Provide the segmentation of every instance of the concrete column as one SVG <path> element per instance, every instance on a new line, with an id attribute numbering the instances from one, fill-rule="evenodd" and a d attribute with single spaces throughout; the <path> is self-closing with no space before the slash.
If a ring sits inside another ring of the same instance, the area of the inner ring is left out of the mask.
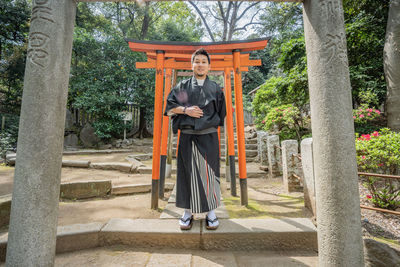
<path id="1" fill-rule="evenodd" d="M 260 163 L 260 165 L 265 166 L 269 165 L 268 164 L 267 145 L 267 141 L 268 133 L 264 131 L 257 131 L 257 136 L 258 154 L 258 159 Z"/>
<path id="2" fill-rule="evenodd" d="M 286 140 L 282 142 L 282 165 L 283 179 L 284 189 L 288 192 L 302 192 L 303 188 L 302 187 L 299 179 L 295 175 L 299 176 L 297 169 L 299 160 L 298 157 L 292 156 L 298 154 L 298 140 Z"/>
<path id="3" fill-rule="evenodd" d="M 319 266 L 364 266 L 357 170 L 353 119 L 352 118 L 351 90 L 346 45 L 342 0 L 305 0 L 303 12 L 306 44 L 311 112 L 315 170 L 319 257 Z"/>
<path id="4" fill-rule="evenodd" d="M 74 0 L 33 0 L 33 5 L 29 36 L 20 121 L 18 141 L 18 149 L 14 181 L 9 232 L 7 249 L 6 266 L 53 266 L 54 262 L 60 186 L 60 181 L 66 109 L 74 24 L 75 20 L 76 4 Z"/>
<path id="5" fill-rule="evenodd" d="M 282 168 L 280 164 L 281 160 L 281 150 L 276 146 L 279 146 L 279 136 L 277 135 L 272 135 L 267 137 L 267 142 L 268 158 L 269 174 L 271 178 L 276 176 L 280 176 Z"/>
<path id="6" fill-rule="evenodd" d="M 312 138 L 307 138 L 301 141 L 301 154 L 302 162 L 301 160 L 303 171 L 304 176 L 303 182 L 304 198 L 305 206 L 316 216 L 315 190 L 314 167 Z"/>

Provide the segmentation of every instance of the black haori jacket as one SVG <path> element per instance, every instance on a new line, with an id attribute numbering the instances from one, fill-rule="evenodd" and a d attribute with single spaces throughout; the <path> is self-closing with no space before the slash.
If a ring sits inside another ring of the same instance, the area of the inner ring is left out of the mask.
<path id="1" fill-rule="evenodd" d="M 189 127 L 195 131 L 199 131 L 214 127 L 223 126 L 226 113 L 225 99 L 223 91 L 219 85 L 207 77 L 203 85 L 204 86 L 199 86 L 195 77 L 190 78 L 182 81 L 172 90 L 168 96 L 164 115 L 168 115 L 168 111 L 179 106 L 197 106 L 203 110 L 203 116 L 200 118 L 195 118 L 182 114 L 172 115 L 173 123 L 173 131 L 175 135 L 178 131 L 178 129 L 186 129 Z"/>

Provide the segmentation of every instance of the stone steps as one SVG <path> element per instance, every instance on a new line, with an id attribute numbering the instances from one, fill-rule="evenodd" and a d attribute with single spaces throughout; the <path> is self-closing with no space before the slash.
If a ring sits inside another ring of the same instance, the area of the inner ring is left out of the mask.
<path id="1" fill-rule="evenodd" d="M 214 231 L 206 230 L 204 220 L 195 220 L 192 229 L 188 231 L 181 231 L 176 219 L 124 219 L 114 218 L 105 223 L 94 223 L 59 226 L 57 230 L 57 241 L 56 252 L 61 253 L 81 250 L 91 248 L 118 245 L 128 245 L 133 248 L 157 248 L 180 249 L 185 248 L 190 249 L 246 251 L 259 250 L 274 250 L 287 251 L 300 250 L 317 251 L 317 232 L 315 227 L 309 219 L 305 218 L 271 219 L 221 219 L 219 228 Z M 0 235 L 0 262 L 5 260 L 8 233 Z"/>

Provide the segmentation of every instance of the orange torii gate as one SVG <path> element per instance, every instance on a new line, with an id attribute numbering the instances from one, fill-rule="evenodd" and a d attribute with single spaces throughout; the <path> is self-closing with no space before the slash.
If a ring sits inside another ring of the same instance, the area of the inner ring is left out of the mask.
<path id="1" fill-rule="evenodd" d="M 163 111 L 164 68 L 165 70 L 165 82 L 164 103 L 167 96 L 171 89 L 171 78 L 172 70 L 191 70 L 191 56 L 194 51 L 200 48 L 205 48 L 210 55 L 211 61 L 211 70 L 215 70 L 224 71 L 225 85 L 226 111 L 227 110 L 226 122 L 231 180 L 231 186 L 232 194 L 236 195 L 235 174 L 235 160 L 234 139 L 233 118 L 231 84 L 231 73 L 233 70 L 234 76 L 234 82 L 236 114 L 236 127 L 239 164 L 239 170 L 241 201 L 241 205 L 247 205 L 248 201 L 247 190 L 247 182 L 246 159 L 244 125 L 242 91 L 242 80 L 241 71 L 247 71 L 249 66 L 257 66 L 261 65 L 261 60 L 253 60 L 249 59 L 249 52 L 264 49 L 268 42 L 268 38 L 250 40 L 222 42 L 188 43 L 180 42 L 161 42 L 132 40 L 128 39 L 129 46 L 132 51 L 145 52 L 147 55 L 147 62 L 136 62 L 136 68 L 156 68 L 156 74 L 154 113 L 153 140 L 152 179 L 152 194 L 151 209 L 158 209 L 158 203 L 160 178 L 165 175 L 165 163 L 167 147 L 169 117 L 162 115 Z M 163 161 L 161 168 L 164 173 L 160 174 L 160 161 Z"/>

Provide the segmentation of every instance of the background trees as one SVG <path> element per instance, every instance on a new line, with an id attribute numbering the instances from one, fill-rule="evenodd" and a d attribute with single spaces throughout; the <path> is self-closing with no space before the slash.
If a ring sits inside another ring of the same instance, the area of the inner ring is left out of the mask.
<path id="1" fill-rule="evenodd" d="M 236 1 L 232 2 L 146 2 L 142 7 L 134 2 L 104 3 L 78 3 L 74 38 L 68 106 L 81 109 L 97 118 L 93 124 L 98 135 L 106 140 L 121 135 L 123 126 L 119 113 L 124 110 L 127 103 L 139 106 L 141 117 L 140 130 L 130 133 L 141 138 L 150 134 L 146 128 L 147 121 L 152 121 L 154 89 L 154 70 L 136 70 L 134 62 L 146 60 L 143 54 L 130 51 L 125 39 L 180 41 L 224 41 L 251 38 L 272 37 L 266 50 L 254 52 L 251 57 L 262 58 L 262 66 L 250 68 L 249 72 L 243 73 L 243 89 L 244 95 L 261 85 L 254 99 L 252 108 L 256 117 L 257 126 L 264 128 L 271 124 L 264 121 L 271 110 L 282 105 L 293 105 L 304 118 L 308 116 L 308 90 L 307 71 L 301 5 L 290 3 Z M 381 109 L 384 103 L 398 103 L 393 94 L 387 94 L 387 81 L 395 81 L 397 76 L 387 68 L 385 81 L 384 68 L 384 60 L 394 59 L 388 52 L 383 56 L 385 40 L 397 40 L 397 28 L 388 25 L 398 25 L 396 19 L 388 21 L 388 15 L 390 0 L 343 0 L 353 100 L 354 107 Z M 12 135 L 16 136 L 18 121 L 18 117 L 22 92 L 30 11 L 30 0 L 2 0 L 0 4 L 0 114 L 7 114 L 7 129 L 14 129 Z M 398 8 L 398 1 L 392 1 L 392 9 Z M 301 128 L 298 132 L 306 134 Z M 399 116 L 395 111 L 393 117 Z M 307 123 L 299 125 L 307 127 Z M 293 131 L 294 137 L 299 135 Z M 389 63 L 386 67 L 395 65 Z"/>

